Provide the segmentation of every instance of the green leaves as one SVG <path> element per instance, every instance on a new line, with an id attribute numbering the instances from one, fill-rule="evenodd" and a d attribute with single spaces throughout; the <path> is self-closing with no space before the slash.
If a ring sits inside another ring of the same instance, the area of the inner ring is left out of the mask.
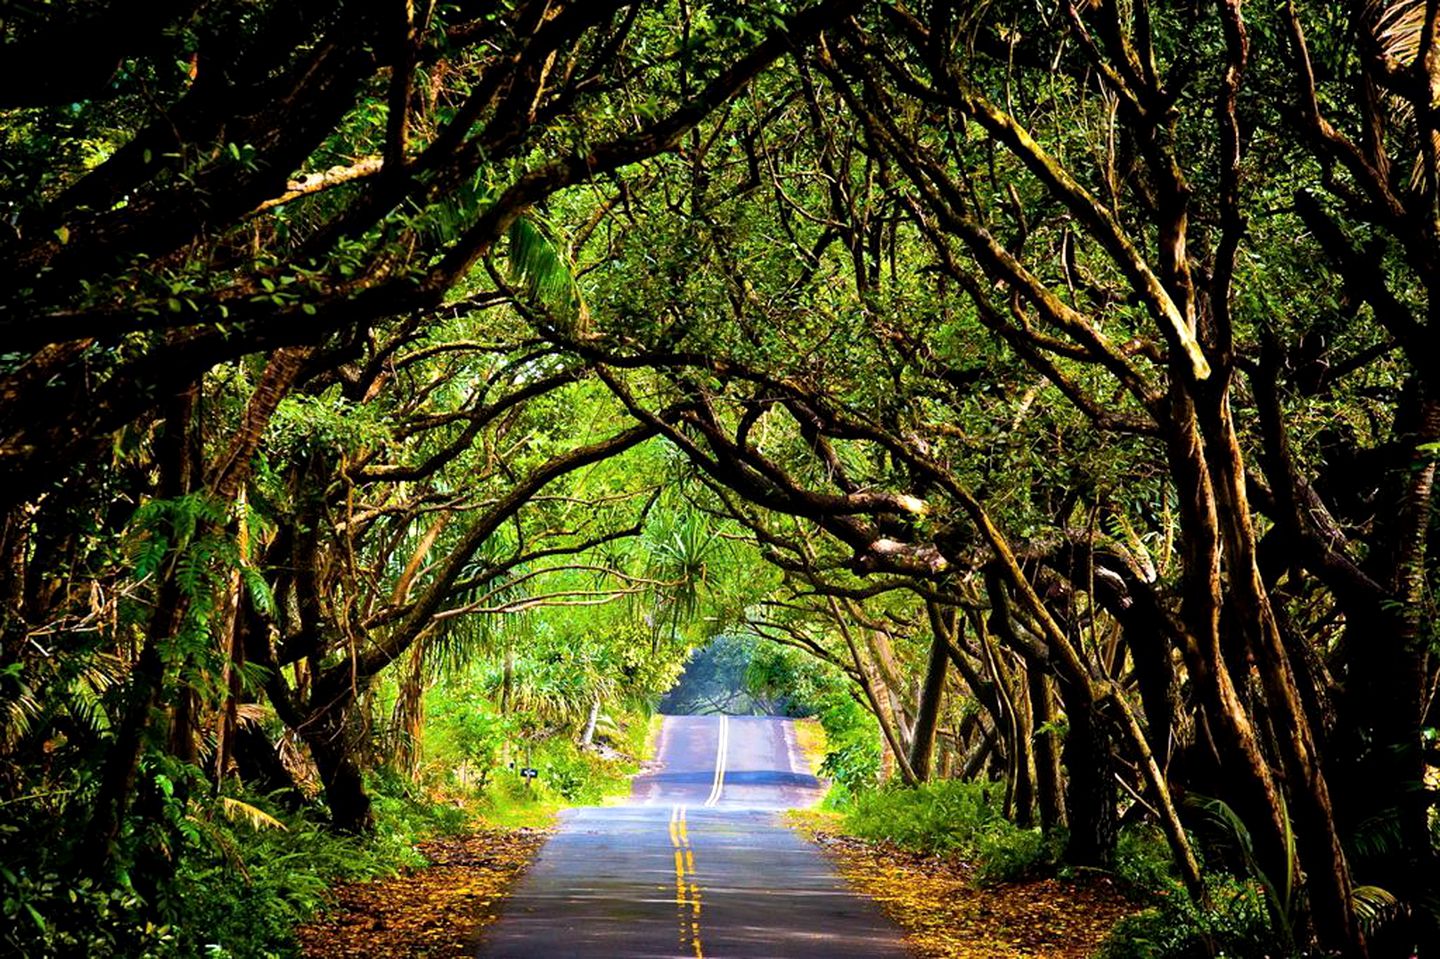
<path id="1" fill-rule="evenodd" d="M 588 332 L 589 315 L 578 286 L 568 257 L 541 220 L 533 216 L 516 218 L 508 233 L 508 264 L 511 279 L 518 284 L 523 294 L 546 314 L 567 336 Z"/>

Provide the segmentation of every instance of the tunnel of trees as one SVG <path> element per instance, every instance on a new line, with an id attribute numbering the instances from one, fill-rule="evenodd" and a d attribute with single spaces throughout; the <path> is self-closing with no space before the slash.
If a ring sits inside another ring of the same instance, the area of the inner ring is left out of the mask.
<path id="1" fill-rule="evenodd" d="M 694 646 L 720 634 L 753 643 L 752 695 L 786 703 L 827 685 L 867 719 L 854 761 L 909 786 L 942 777 L 997 780 L 1011 819 L 1061 835 L 1069 865 L 1107 869 L 1123 826 L 1143 821 L 1165 838 L 1177 877 L 1198 904 L 1217 870 L 1262 876 L 1296 945 L 1328 955 L 1404 956 L 1440 939 L 1440 753 L 1432 491 L 1440 442 L 1440 6 L 1427 0 L 896 2 L 869 0 L 160 1 L 132 4 L 16 3 L 0 16 L 0 878 L 9 948 L 139 955 L 157 924 L 173 924 L 200 863 L 233 858 L 233 819 L 319 803 L 338 832 L 371 830 L 374 776 L 415 773 L 428 692 L 457 683 L 536 737 L 603 737 L 615 711 L 663 693 Z M 1204 849 L 1202 820 L 1225 817 L 1244 852 Z"/>

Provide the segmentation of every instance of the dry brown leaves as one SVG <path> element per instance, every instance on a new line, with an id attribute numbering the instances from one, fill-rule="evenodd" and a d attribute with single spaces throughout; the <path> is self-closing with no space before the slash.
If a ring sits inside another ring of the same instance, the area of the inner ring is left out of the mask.
<path id="1" fill-rule="evenodd" d="M 426 841 L 418 847 L 432 865 L 402 873 L 389 879 L 338 886 L 335 905 L 319 919 L 296 930 L 303 954 L 308 959 L 401 959 L 405 957 L 471 957 L 479 931 L 495 918 L 500 902 L 550 834 L 545 830 L 522 829 L 513 831 L 493 830 Z"/>
<path id="2" fill-rule="evenodd" d="M 1084 959 L 1092 954 L 1116 921 L 1139 908 L 1121 895 L 1112 882 L 1102 878 L 1082 880 L 1041 879 L 980 887 L 969 865 L 953 857 L 928 856 L 830 833 L 802 821 L 800 825 L 821 847 L 848 881 L 876 901 L 903 930 L 914 954 L 925 959 Z"/>

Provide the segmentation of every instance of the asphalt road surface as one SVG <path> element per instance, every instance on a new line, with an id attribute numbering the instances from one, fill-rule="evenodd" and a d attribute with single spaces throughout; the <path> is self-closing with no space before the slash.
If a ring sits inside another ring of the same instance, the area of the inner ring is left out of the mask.
<path id="1" fill-rule="evenodd" d="M 851 892 L 814 848 L 777 820 L 780 810 L 809 805 L 820 798 L 820 784 L 804 771 L 790 721 L 766 717 L 675 716 L 665 718 L 657 748 L 658 770 L 636 778 L 628 805 L 570 810 L 485 935 L 478 955 L 484 959 L 642 959 L 680 957 L 687 959 L 900 959 L 906 955 L 899 934 L 873 903 Z"/>

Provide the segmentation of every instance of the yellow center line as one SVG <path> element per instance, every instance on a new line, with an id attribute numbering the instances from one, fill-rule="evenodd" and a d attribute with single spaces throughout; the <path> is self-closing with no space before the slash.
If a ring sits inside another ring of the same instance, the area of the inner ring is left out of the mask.
<path id="1" fill-rule="evenodd" d="M 687 807 L 678 805 L 672 808 L 668 829 L 673 849 L 676 883 L 676 899 L 680 941 L 682 948 L 688 938 L 696 959 L 704 959 L 700 922 L 701 908 L 701 890 L 697 883 L 687 881 L 687 874 L 692 880 L 696 873 L 695 856 L 688 833 Z"/>

